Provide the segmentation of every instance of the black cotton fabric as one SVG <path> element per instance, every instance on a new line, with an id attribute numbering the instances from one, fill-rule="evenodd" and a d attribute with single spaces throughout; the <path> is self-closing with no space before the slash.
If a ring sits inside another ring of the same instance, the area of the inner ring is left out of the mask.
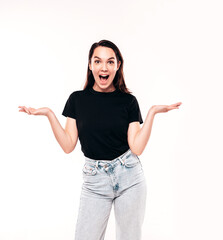
<path id="1" fill-rule="evenodd" d="M 124 93 L 117 89 L 112 92 L 100 92 L 96 91 L 92 88 L 87 89 L 72 92 L 68 98 L 62 113 L 63 116 L 76 119 L 76 123 L 78 131 L 78 135 L 80 142 L 82 151 L 86 157 L 97 160 L 112 160 L 121 155 L 129 149 L 127 138 L 127 134 L 129 123 L 137 121 L 142 125 L 143 121 L 137 99 L 133 94 Z"/>

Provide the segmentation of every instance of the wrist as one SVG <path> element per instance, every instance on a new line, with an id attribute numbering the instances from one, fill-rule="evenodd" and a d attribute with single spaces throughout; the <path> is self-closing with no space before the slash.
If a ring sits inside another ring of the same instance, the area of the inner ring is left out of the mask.
<path id="1" fill-rule="evenodd" d="M 53 111 L 49 108 L 48 107 L 45 115 L 45 116 L 49 118 L 52 114 L 53 116 Z"/>
<path id="2" fill-rule="evenodd" d="M 156 113 L 155 106 L 156 105 L 152 106 L 149 110 L 149 113 L 153 115 L 154 117 Z"/>

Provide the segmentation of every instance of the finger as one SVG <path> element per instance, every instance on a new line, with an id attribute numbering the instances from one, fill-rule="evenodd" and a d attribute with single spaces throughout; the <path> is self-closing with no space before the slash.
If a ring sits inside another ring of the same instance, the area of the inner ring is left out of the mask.
<path id="1" fill-rule="evenodd" d="M 35 109 L 30 107 L 31 108 L 28 108 L 30 113 L 33 114 L 34 114 Z"/>
<path id="2" fill-rule="evenodd" d="M 19 106 L 19 108 L 24 109 L 25 109 L 25 106 Z"/>
<path id="3" fill-rule="evenodd" d="M 30 114 L 29 110 L 27 110 L 29 109 L 25 107 L 25 111 L 29 114 Z"/>
<path id="4" fill-rule="evenodd" d="M 178 103 L 176 103 L 168 106 L 172 107 L 177 107 L 181 105 L 183 103 L 180 102 Z"/>
<path id="5" fill-rule="evenodd" d="M 20 106 L 21 110 L 20 108 L 19 112 L 24 112 L 28 114 L 30 114 L 30 111 L 24 106 Z"/>
<path id="6" fill-rule="evenodd" d="M 179 102 L 174 105 L 179 106 L 182 104 L 182 103 L 183 102 Z"/>
<path id="7" fill-rule="evenodd" d="M 22 112 L 27 113 L 25 110 L 19 110 L 19 112 Z"/>
<path id="8" fill-rule="evenodd" d="M 169 107 L 168 110 L 179 109 L 179 107 Z"/>
<path id="9" fill-rule="evenodd" d="M 24 108 L 22 107 L 18 110 L 21 112 L 25 112 Z"/>

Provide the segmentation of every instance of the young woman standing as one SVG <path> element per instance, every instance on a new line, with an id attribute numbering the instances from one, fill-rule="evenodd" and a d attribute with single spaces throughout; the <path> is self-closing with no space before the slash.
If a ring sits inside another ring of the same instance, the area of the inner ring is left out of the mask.
<path id="1" fill-rule="evenodd" d="M 74 150 L 79 137 L 82 152 L 84 153 L 85 161 L 82 171 L 84 181 L 82 187 L 78 217 L 76 225 L 75 240 L 103 240 L 104 238 L 109 217 L 113 203 L 116 223 L 116 240 L 141 240 L 141 229 L 145 215 L 147 188 L 142 164 L 138 156 L 141 155 L 149 139 L 153 121 L 155 114 L 180 108 L 181 102 L 170 105 L 154 105 L 149 110 L 142 128 L 140 126 L 143 122 L 137 99 L 127 88 L 124 80 L 123 67 L 124 62 L 121 53 L 116 45 L 107 39 L 93 44 L 90 49 L 88 59 L 87 79 L 83 90 L 76 91 L 72 92 L 67 100 L 62 113 L 67 118 L 65 130 L 60 124 L 52 110 L 48 108 L 41 108 L 37 109 L 21 106 L 19 111 L 34 115 L 45 115 L 49 119 L 52 129 L 57 140 L 65 153 L 69 153 Z"/>

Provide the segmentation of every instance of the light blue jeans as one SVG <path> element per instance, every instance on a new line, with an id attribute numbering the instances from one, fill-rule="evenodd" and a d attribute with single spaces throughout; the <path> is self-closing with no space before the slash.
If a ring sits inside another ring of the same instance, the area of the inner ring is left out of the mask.
<path id="1" fill-rule="evenodd" d="M 80 203 L 75 233 L 75 240 L 104 240 L 106 229 L 113 202 L 114 204 L 114 212 L 116 224 L 116 240 L 141 240 L 141 229 L 144 219 L 146 204 L 147 186 L 141 162 L 138 156 L 133 153 L 129 150 L 114 160 L 96 160 L 85 157 L 85 161 L 83 169 L 83 182 L 80 200 Z"/>

